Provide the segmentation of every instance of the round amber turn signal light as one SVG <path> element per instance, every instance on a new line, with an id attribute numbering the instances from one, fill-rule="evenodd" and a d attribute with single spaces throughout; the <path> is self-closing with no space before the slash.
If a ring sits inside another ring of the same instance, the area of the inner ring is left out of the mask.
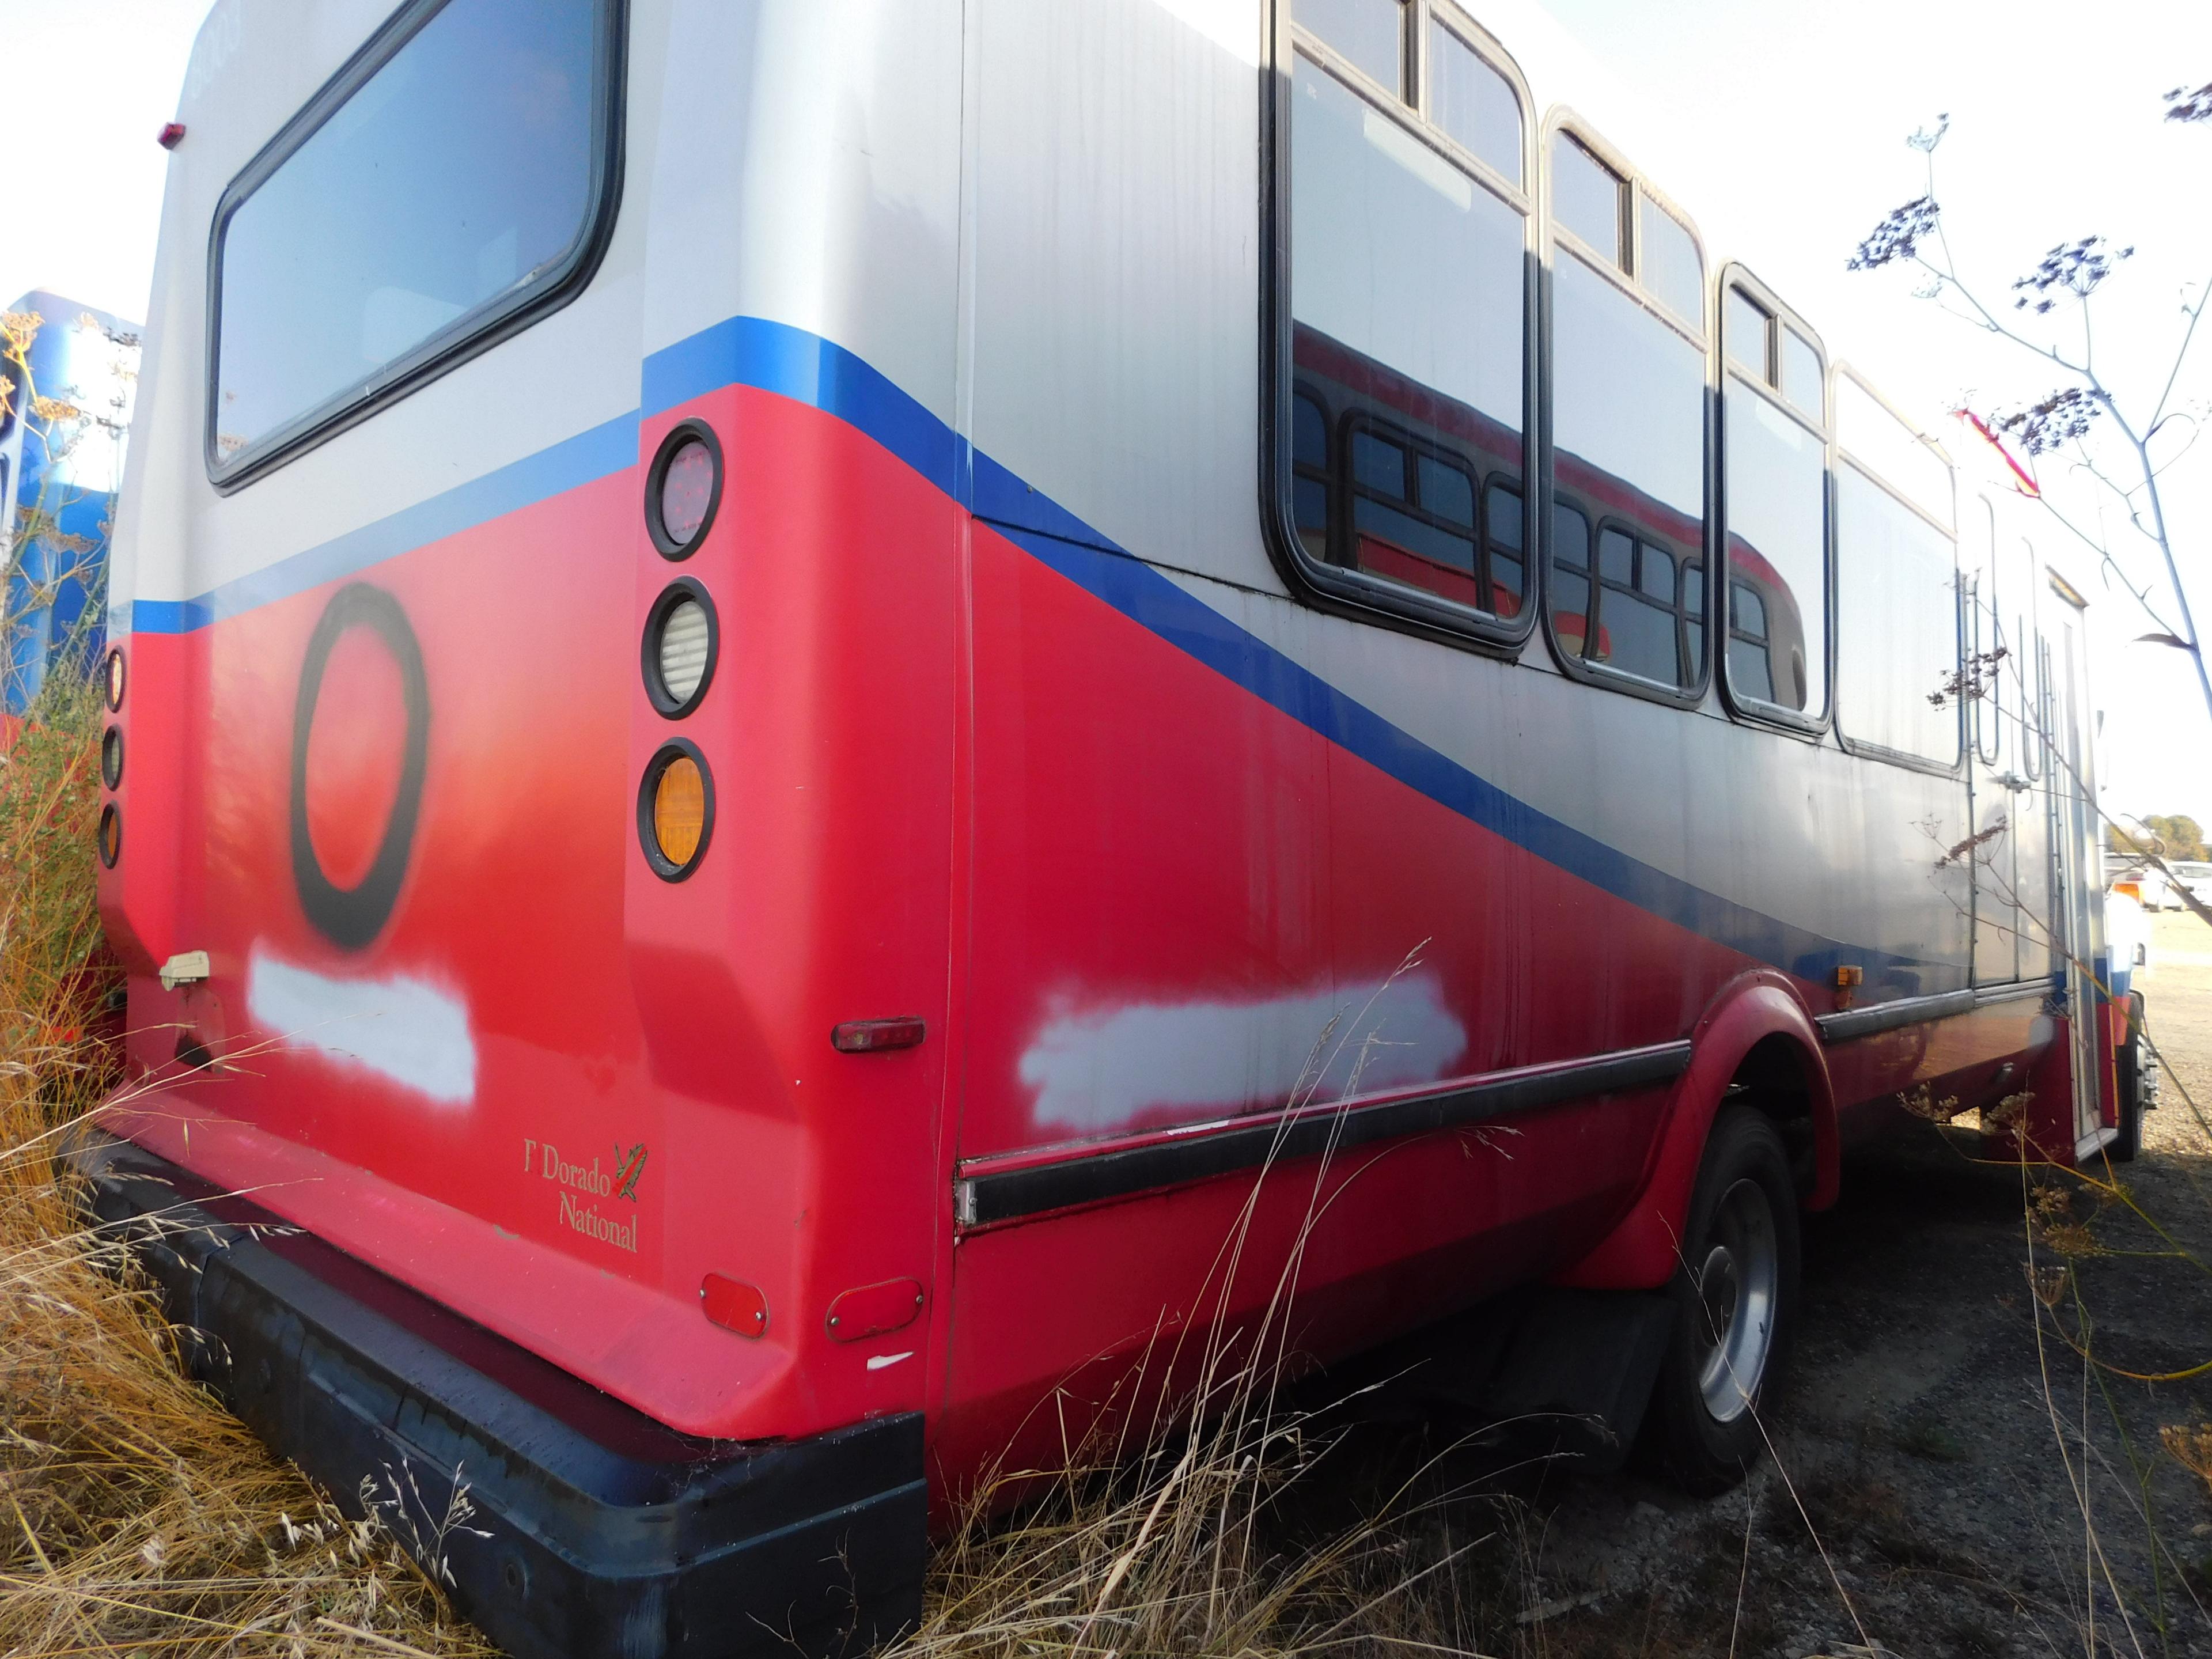
<path id="1" fill-rule="evenodd" d="M 712 831 L 714 805 L 713 782 L 702 753 L 689 740 L 678 739 L 659 749 L 647 768 L 639 794 L 640 836 L 648 862 L 663 878 L 675 882 L 689 875 L 704 855 Z"/>

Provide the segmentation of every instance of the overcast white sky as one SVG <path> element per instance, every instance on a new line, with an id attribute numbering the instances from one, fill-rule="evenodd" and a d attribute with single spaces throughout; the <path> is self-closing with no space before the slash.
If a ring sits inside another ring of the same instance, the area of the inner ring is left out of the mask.
<path id="1" fill-rule="evenodd" d="M 2100 356 L 2122 391 L 2155 398 L 2179 326 L 2181 296 L 2212 275 L 2212 128 L 2163 122 L 2161 91 L 2212 82 L 2212 6 L 2204 0 L 2136 0 L 2092 7 L 2074 0 L 1540 0 L 1638 99 L 1681 176 L 1658 179 L 1693 213 L 1749 231 L 1757 246 L 1719 246 L 1717 254 L 1743 258 L 1823 331 L 1831 348 L 1931 423 L 1964 397 L 1984 409 L 2042 394 L 2062 382 L 1916 300 L 1901 274 L 1847 275 L 1843 265 L 1856 241 L 1889 209 L 1922 191 L 1923 162 L 1901 140 L 1947 112 L 1953 129 L 1938 152 L 1938 191 L 1961 264 L 1994 296 L 2056 242 L 2099 232 L 2141 250 L 2100 301 Z M 0 0 L 0 62 L 8 65 L 12 131 L 29 137 L 12 176 L 52 181 L 40 202 L 15 201 L 0 218 L 0 301 L 37 286 L 132 319 L 145 315 L 165 160 L 152 137 L 172 111 L 205 0 Z M 2108 809 L 2187 812 L 2212 823 L 2212 736 L 2191 672 L 2179 653 L 2126 642 L 2148 629 L 2122 593 L 2093 591 Z M 2185 560 L 2212 628 L 2212 445 L 2170 473 Z M 2212 337 L 2205 339 L 2180 400 L 2201 413 L 2212 392 Z"/>

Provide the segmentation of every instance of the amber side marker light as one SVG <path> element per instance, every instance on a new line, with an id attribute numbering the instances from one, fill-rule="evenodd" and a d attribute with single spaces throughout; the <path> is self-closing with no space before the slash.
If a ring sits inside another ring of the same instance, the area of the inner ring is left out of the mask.
<path id="1" fill-rule="evenodd" d="M 122 705 L 125 687 L 126 671 L 124 657 L 119 649 L 110 649 L 105 662 L 105 691 L 107 708 L 112 712 L 118 712 Z"/>
<path id="2" fill-rule="evenodd" d="M 926 1023 L 920 1018 L 898 1018 L 847 1022 L 834 1027 L 831 1036 L 833 1047 L 842 1053 L 857 1054 L 906 1048 L 920 1045 L 926 1036 Z"/>
<path id="3" fill-rule="evenodd" d="M 696 745 L 678 738 L 662 747 L 648 763 L 640 786 L 638 803 L 639 834 L 649 865 L 666 881 L 682 880 L 692 872 L 706 852 L 714 827 L 714 798 L 711 775 Z"/>
<path id="4" fill-rule="evenodd" d="M 105 867 L 114 868 L 119 858 L 121 836 L 119 809 L 112 803 L 103 808 L 98 822 L 96 841 L 99 858 Z"/>

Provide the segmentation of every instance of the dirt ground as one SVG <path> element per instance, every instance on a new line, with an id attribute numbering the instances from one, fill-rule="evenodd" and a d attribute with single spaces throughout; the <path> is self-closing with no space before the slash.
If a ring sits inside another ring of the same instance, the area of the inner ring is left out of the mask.
<path id="1" fill-rule="evenodd" d="M 1701 1504 L 1628 1478 L 1575 1481 L 1521 1520 L 1521 1610 L 1500 1645 L 1534 1654 L 1727 1654 L 1796 1659 L 1808 1654 L 2212 1656 L 2212 1488 L 2160 1445 L 2160 1428 L 2212 1419 L 2212 1373 L 2153 1382 L 2126 1377 L 2188 1371 L 2212 1356 L 2212 1142 L 2181 1091 L 2212 1113 L 2212 931 L 2191 916 L 2160 915 L 2146 990 L 2152 1031 L 2172 1071 L 2141 1160 L 2117 1170 L 2140 1216 L 2068 1179 L 2039 1229 L 2033 1256 L 2055 1307 L 2044 1312 L 2029 1274 L 2029 1202 L 2020 1169 L 1976 1164 L 1977 1137 L 1932 1128 L 1847 1163 L 1842 1204 L 1806 1230 L 1803 1319 L 1789 1374 L 1766 1413 L 1777 1457 L 1739 1492 Z M 2087 1331 L 2091 1352 L 2117 1370 L 2088 1368 L 2063 1338 Z"/>

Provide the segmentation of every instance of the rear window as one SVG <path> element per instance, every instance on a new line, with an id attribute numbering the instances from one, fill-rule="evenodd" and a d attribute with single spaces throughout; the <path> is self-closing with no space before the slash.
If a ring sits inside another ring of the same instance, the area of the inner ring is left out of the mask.
<path id="1" fill-rule="evenodd" d="M 210 477 L 234 481 L 423 379 L 574 292 L 596 254 L 611 214 L 620 0 L 419 0 L 403 9 L 233 184 L 216 217 L 213 257 L 215 341 L 208 442 Z"/>

